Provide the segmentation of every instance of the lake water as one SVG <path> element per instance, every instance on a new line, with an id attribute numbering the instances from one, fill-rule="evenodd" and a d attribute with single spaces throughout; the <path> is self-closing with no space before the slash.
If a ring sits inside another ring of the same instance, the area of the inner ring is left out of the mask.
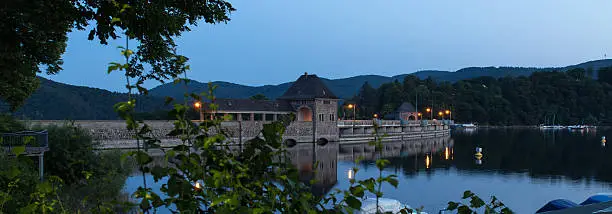
<path id="1" fill-rule="evenodd" d="M 570 132 L 566 130 L 552 131 L 543 131 L 536 129 L 480 129 L 472 132 L 453 131 L 452 137 L 403 142 L 386 142 L 382 152 L 382 157 L 389 159 L 392 163 L 385 169 L 384 174 L 397 174 L 400 182 L 397 189 L 390 186 L 383 186 L 384 197 L 397 199 L 414 207 L 423 206 L 428 213 L 435 213 L 446 207 L 447 202 L 460 200 L 464 190 L 471 190 L 486 201 L 493 194 L 517 213 L 533 213 L 550 200 L 564 198 L 579 203 L 595 193 L 612 192 L 612 150 L 609 145 L 601 145 L 601 136 L 612 136 L 612 130 L 604 129 L 586 132 Z M 380 157 L 379 152 L 366 144 L 340 144 L 331 143 L 326 145 L 300 144 L 289 150 L 293 163 L 299 170 L 304 180 L 315 178 L 318 182 L 313 190 L 317 194 L 324 194 L 334 188 L 346 189 L 352 176 L 358 179 L 378 176 L 378 171 L 374 165 L 374 160 Z M 128 178 L 126 190 L 132 192 L 144 181 L 140 175 Z M 354 159 L 359 157 L 365 158 L 357 165 L 361 169 L 355 176 L 350 169 L 355 166 Z M 483 148 L 483 158 L 478 162 L 474 157 L 474 151 L 477 146 Z M 151 177 L 145 177 L 150 186 L 153 182 Z M 160 184 L 153 184 L 153 188 L 159 188 Z"/>

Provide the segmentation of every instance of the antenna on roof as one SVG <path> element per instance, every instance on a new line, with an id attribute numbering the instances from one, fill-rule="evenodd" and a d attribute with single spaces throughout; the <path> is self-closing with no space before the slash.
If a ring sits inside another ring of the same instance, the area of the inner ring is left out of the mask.
<path id="1" fill-rule="evenodd" d="M 307 71 L 306 73 L 305 71 L 304 75 L 308 75 Z"/>

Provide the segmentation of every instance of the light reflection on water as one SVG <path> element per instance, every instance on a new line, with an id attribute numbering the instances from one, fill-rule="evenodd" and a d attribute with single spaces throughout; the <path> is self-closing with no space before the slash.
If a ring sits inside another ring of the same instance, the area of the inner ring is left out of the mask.
<path id="1" fill-rule="evenodd" d="M 396 189 L 387 185 L 383 186 L 384 197 L 395 198 L 414 207 L 424 206 L 426 212 L 435 213 L 445 207 L 448 201 L 458 201 L 465 190 L 471 190 L 486 200 L 493 194 L 518 213 L 533 213 L 550 200 L 564 198 L 579 203 L 595 193 L 612 192 L 612 161 L 612 153 L 610 149 L 601 145 L 601 136 L 607 134 L 612 136 L 612 132 L 605 130 L 594 132 L 542 131 L 535 129 L 482 129 L 469 132 L 453 132 L 452 138 L 443 138 L 414 141 L 385 143 L 380 154 L 373 146 L 365 144 L 344 144 L 330 143 L 326 145 L 299 144 L 289 149 L 289 155 L 293 163 L 298 169 L 303 180 L 317 179 L 313 190 L 315 194 L 324 194 L 333 188 L 347 189 L 350 177 L 361 179 L 378 176 L 378 172 L 374 164 L 375 160 L 381 156 L 390 160 L 391 164 L 383 171 L 384 175 L 397 174 L 401 185 Z M 133 192 L 142 182 L 142 176 L 128 178 L 126 190 Z M 483 147 L 483 158 L 478 162 L 474 157 L 475 147 Z M 364 159 L 356 167 L 361 169 L 355 174 L 351 169 L 355 167 L 354 160 L 360 157 Z M 153 183 L 152 179 L 147 175 L 147 183 L 155 189 L 159 189 L 159 185 Z"/>

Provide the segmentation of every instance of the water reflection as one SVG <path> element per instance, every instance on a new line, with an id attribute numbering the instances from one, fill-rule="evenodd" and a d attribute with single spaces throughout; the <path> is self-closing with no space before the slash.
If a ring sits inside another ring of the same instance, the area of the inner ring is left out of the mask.
<path id="1" fill-rule="evenodd" d="M 354 162 L 357 158 L 366 163 L 372 162 L 381 157 L 387 158 L 402 157 L 414 157 L 416 162 L 422 154 L 426 154 L 421 163 L 418 167 L 430 168 L 433 163 L 433 155 L 437 155 L 440 151 L 444 150 L 448 151 L 447 160 L 452 157 L 452 153 L 453 140 L 449 137 L 420 140 L 416 140 L 399 142 L 385 142 L 379 152 L 375 146 L 364 143 L 347 144 L 329 143 L 325 145 L 309 144 L 299 144 L 287 149 L 287 155 L 291 162 L 297 169 L 300 174 L 300 180 L 307 183 L 311 180 L 316 180 L 312 186 L 313 193 L 317 195 L 326 194 L 335 186 L 338 181 L 338 172 L 345 173 L 348 179 L 354 178 L 355 174 L 351 168 L 338 170 L 338 161 Z"/>
<path id="2" fill-rule="evenodd" d="M 321 195 L 325 194 L 331 190 L 337 182 L 337 164 L 338 144 L 331 142 L 325 145 L 311 144 L 299 144 L 287 149 L 287 155 L 291 162 L 297 169 L 299 173 L 299 179 L 308 184 L 314 178 L 315 182 L 311 187 L 314 195 Z M 352 172 L 350 170 L 348 176 L 352 176 Z"/>
<path id="3" fill-rule="evenodd" d="M 496 171 L 504 173 L 509 172 L 527 172 L 533 177 L 544 177 L 558 175 L 567 176 L 572 179 L 591 178 L 604 181 L 612 181 L 612 155 L 612 151 L 601 147 L 600 139 L 597 135 L 591 134 L 577 135 L 568 131 L 558 131 L 553 133 L 519 129 L 495 129 L 482 131 L 477 135 L 469 136 L 457 134 L 452 137 L 459 143 L 453 148 L 457 151 L 457 159 L 453 164 L 460 170 L 473 170 Z M 476 167 L 473 163 L 472 158 L 468 157 L 476 146 L 482 146 L 486 152 L 481 166 Z"/>
<path id="4" fill-rule="evenodd" d="M 394 173 L 399 175 L 400 186 L 397 190 L 390 188 L 384 191 L 388 196 L 407 202 L 415 206 L 424 205 L 430 213 L 437 212 L 436 208 L 445 206 L 448 201 L 457 200 L 463 190 L 470 189 L 480 193 L 484 198 L 495 194 L 519 213 L 533 212 L 548 201 L 558 198 L 567 198 L 573 200 L 582 200 L 598 192 L 612 192 L 612 152 L 601 138 L 605 135 L 612 136 L 612 130 L 600 130 L 596 132 L 571 132 L 567 130 L 544 132 L 537 129 L 480 129 L 472 132 L 453 131 L 452 138 L 448 137 L 400 142 L 385 142 L 380 151 L 366 143 L 346 144 L 330 143 L 326 145 L 302 144 L 289 148 L 287 154 L 292 164 L 300 171 L 300 180 L 308 182 L 312 179 L 317 180 L 312 186 L 313 194 L 324 195 L 333 188 L 348 189 L 348 180 L 365 178 L 378 176 L 378 170 L 373 166 L 376 159 L 383 157 L 391 161 L 384 173 Z M 476 147 L 483 147 L 483 156 L 480 160 L 474 157 Z M 363 160 L 357 165 L 361 170 L 356 175 L 352 169 L 356 159 Z M 412 191 L 420 194 L 405 194 Z"/>

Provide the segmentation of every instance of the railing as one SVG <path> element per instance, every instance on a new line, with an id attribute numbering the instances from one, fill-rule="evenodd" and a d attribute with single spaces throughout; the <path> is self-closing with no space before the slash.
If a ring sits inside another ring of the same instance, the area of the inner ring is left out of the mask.
<path id="1" fill-rule="evenodd" d="M 455 123 L 451 120 L 418 120 L 420 121 L 412 120 L 406 120 L 402 121 L 398 120 L 376 120 L 379 126 L 391 126 L 414 125 L 419 125 L 423 126 L 432 125 L 450 125 Z M 341 120 L 337 123 L 339 127 L 360 126 L 373 126 L 374 120 Z"/>
<path id="2" fill-rule="evenodd" d="M 25 131 L 13 133 L 5 133 L 1 134 L 0 145 L 7 151 L 11 151 L 13 147 L 24 146 L 26 147 L 26 152 L 30 151 L 35 152 L 43 152 L 48 150 L 48 134 L 46 130 L 41 131 Z"/>
<path id="3" fill-rule="evenodd" d="M 338 126 L 373 126 L 373 124 L 374 120 L 342 120 L 337 122 Z M 400 126 L 401 124 L 402 123 L 398 120 L 377 120 L 378 125 L 381 126 Z"/>

